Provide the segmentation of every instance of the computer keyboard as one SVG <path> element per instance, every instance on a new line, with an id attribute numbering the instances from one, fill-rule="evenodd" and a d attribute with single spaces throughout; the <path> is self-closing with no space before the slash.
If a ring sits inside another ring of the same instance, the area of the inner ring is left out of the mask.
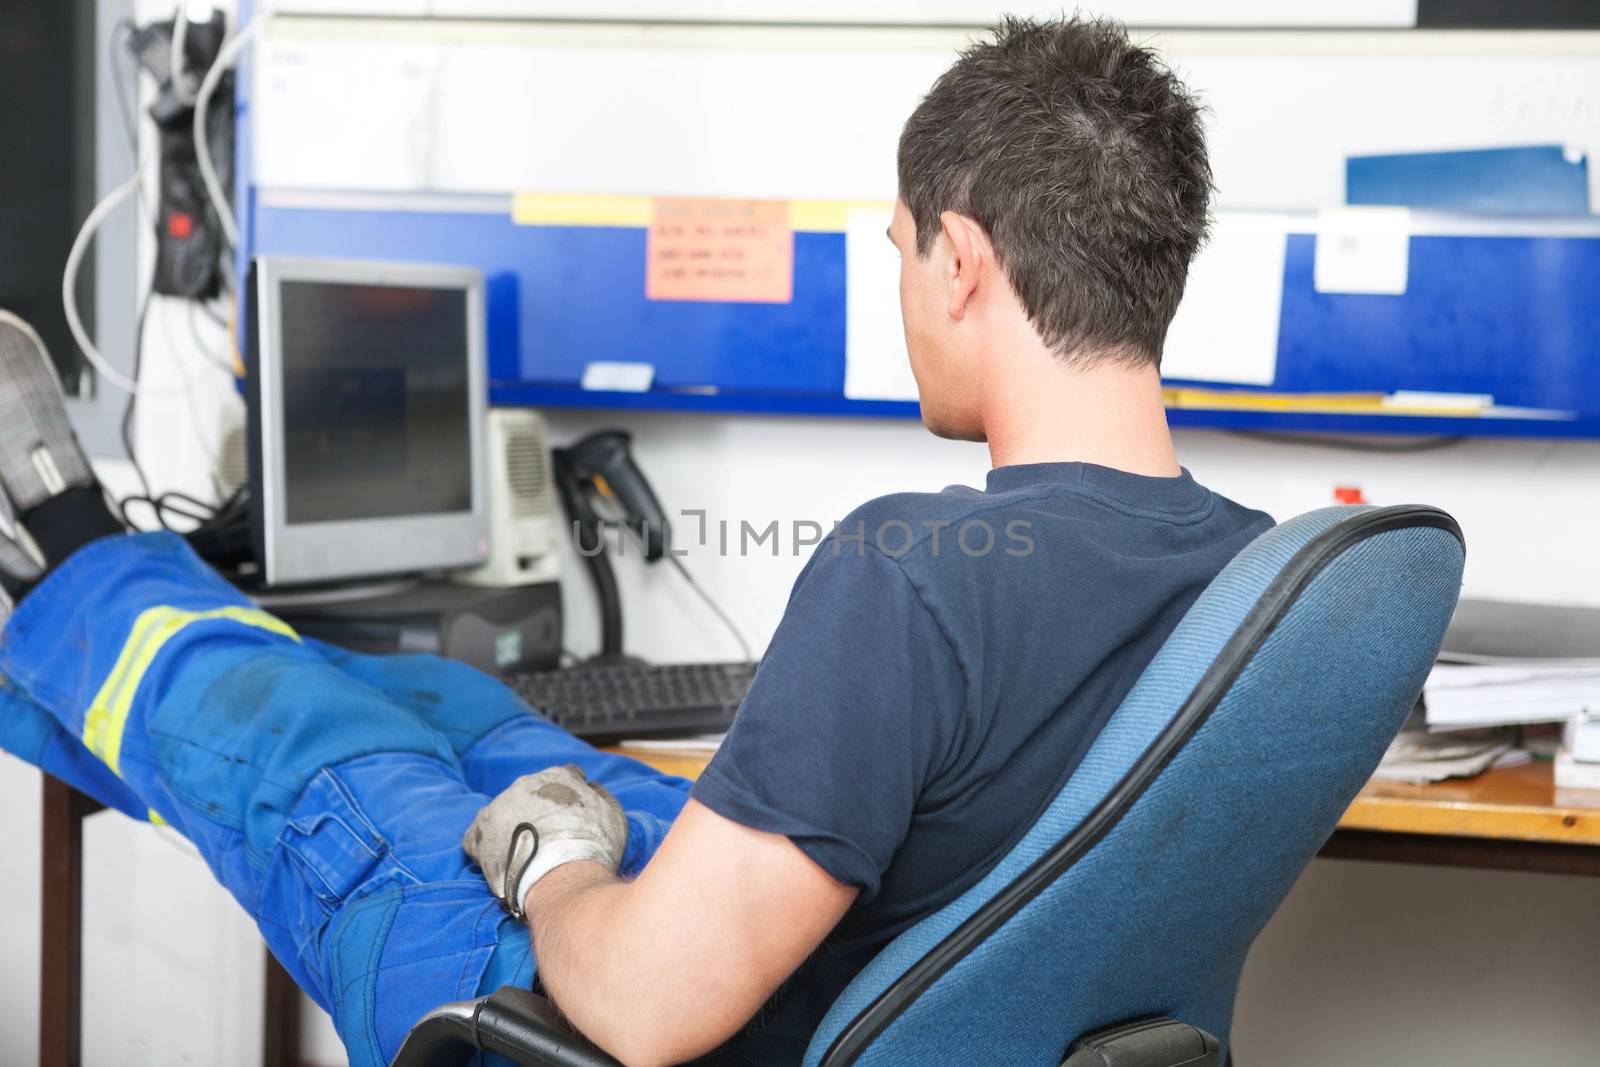
<path id="1" fill-rule="evenodd" d="M 755 675 L 756 664 L 749 661 L 717 664 L 617 665 L 580 666 L 566 669 L 512 674 L 504 679 L 521 697 L 560 726 L 595 744 L 627 739 L 660 739 L 726 732 Z"/>

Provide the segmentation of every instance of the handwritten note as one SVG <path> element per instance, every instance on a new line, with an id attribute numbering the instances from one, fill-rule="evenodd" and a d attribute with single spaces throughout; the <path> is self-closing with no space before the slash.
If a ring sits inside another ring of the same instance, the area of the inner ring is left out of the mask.
<path id="1" fill-rule="evenodd" d="M 787 201 L 684 198 L 658 198 L 654 200 L 647 238 L 646 297 L 655 300 L 787 303 L 792 300 L 794 244 Z"/>

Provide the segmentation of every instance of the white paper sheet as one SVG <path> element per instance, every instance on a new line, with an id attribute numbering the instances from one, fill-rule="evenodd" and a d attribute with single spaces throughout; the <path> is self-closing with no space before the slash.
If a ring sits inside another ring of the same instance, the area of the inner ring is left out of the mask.
<path id="1" fill-rule="evenodd" d="M 254 127 L 256 182 L 271 187 L 386 191 L 425 188 L 431 185 L 430 169 L 434 151 L 434 92 L 441 51 L 435 43 L 322 41 L 269 37 L 262 45 L 257 71 Z"/>
<path id="2" fill-rule="evenodd" d="M 680 752 L 690 755 L 715 752 L 724 740 L 726 734 L 713 734 L 691 737 L 668 739 L 624 739 L 618 742 L 619 745 L 634 749 L 669 753 Z"/>
<path id="3" fill-rule="evenodd" d="M 1426 720 L 1430 729 L 1466 726 L 1565 721 L 1584 709 L 1600 709 L 1600 668 L 1570 665 L 1542 666 L 1512 663 L 1504 665 L 1467 665 L 1439 664 L 1432 669 L 1423 689 Z"/>
<path id="4" fill-rule="evenodd" d="M 854 399 L 917 400 L 918 393 L 907 355 L 899 299 L 899 256 L 886 235 L 893 212 L 890 208 L 856 208 L 848 214 L 846 232 L 847 272 L 847 316 L 845 396 Z"/>
<path id="5" fill-rule="evenodd" d="M 1456 777 L 1473 777 L 1494 765 L 1513 751 L 1508 737 L 1502 731 L 1492 730 L 1430 735 L 1425 729 L 1408 728 L 1401 731 L 1384 755 L 1372 777 L 1380 780 L 1403 781 L 1421 784 Z"/>
<path id="6" fill-rule="evenodd" d="M 1600 763 L 1587 762 L 1578 760 L 1569 751 L 1561 750 L 1556 754 L 1554 766 L 1554 778 L 1557 789 L 1556 802 L 1576 806 L 1596 806 L 1596 799 L 1600 795 Z M 1568 794 L 1567 790 L 1579 790 L 1585 793 L 1575 797 Z"/>
<path id="7" fill-rule="evenodd" d="M 586 390 L 625 392 L 647 392 L 653 383 L 654 368 L 652 364 L 640 362 L 602 361 L 592 361 L 586 364 L 581 380 L 581 387 Z"/>
<path id="8" fill-rule="evenodd" d="M 551 139 L 534 134 L 535 125 L 522 123 L 526 111 L 541 102 L 546 88 L 539 58 L 508 44 L 453 43 L 442 50 L 433 107 L 435 153 L 431 175 L 435 188 L 477 193 L 498 193 L 521 188 L 569 188 L 563 185 L 545 186 L 542 180 L 551 154 Z"/>
<path id="9" fill-rule="evenodd" d="M 433 0 L 275 0 L 271 7 L 276 14 L 347 15 L 370 15 L 392 17 L 424 17 L 433 13 Z M 258 12 L 267 5 L 258 2 L 252 7 Z"/>
<path id="10" fill-rule="evenodd" d="M 1564 735 L 1566 747 L 1577 760 L 1600 764 L 1600 708 L 1578 712 L 1567 723 Z"/>
<path id="11" fill-rule="evenodd" d="M 1234 384 L 1269 385 L 1274 382 L 1288 221 L 1285 215 L 1274 213 L 1237 212 L 1217 214 L 1210 239 L 1197 255 L 1191 267 L 1182 302 L 1168 332 L 1162 364 L 1163 378 Z"/>
<path id="12" fill-rule="evenodd" d="M 1403 207 L 1357 206 L 1326 209 L 1318 213 L 1314 285 L 1317 292 L 1380 295 L 1403 295 L 1408 282 L 1410 211 Z"/>
<path id="13" fill-rule="evenodd" d="M 1589 665 L 1585 660 L 1574 663 L 1551 661 L 1547 663 L 1514 662 L 1501 665 L 1469 665 L 1440 663 L 1433 667 L 1425 683 L 1426 690 L 1431 692 L 1448 689 L 1476 689 L 1513 687 L 1546 684 L 1586 686 L 1592 691 L 1600 693 L 1600 667 Z"/>

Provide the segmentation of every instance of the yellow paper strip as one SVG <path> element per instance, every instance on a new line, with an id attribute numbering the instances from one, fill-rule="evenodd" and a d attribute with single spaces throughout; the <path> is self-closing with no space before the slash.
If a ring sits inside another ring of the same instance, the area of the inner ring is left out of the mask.
<path id="1" fill-rule="evenodd" d="M 859 201 L 795 200 L 790 203 L 791 228 L 797 231 L 812 232 L 845 232 L 851 212 L 860 209 L 887 209 L 893 206 L 891 201 Z"/>
<path id="2" fill-rule="evenodd" d="M 1483 406 L 1464 403 L 1458 407 L 1396 403 L 1385 393 L 1276 393 L 1180 388 L 1163 389 L 1164 401 L 1168 407 L 1192 410 L 1271 411 L 1306 413 L 1452 417 L 1481 417 L 1487 411 Z"/>
<path id="3" fill-rule="evenodd" d="M 1231 410 L 1318 411 L 1364 412 L 1380 413 L 1385 410 L 1385 393 L 1308 393 L 1302 394 L 1180 388 L 1170 388 L 1163 391 L 1165 401 L 1169 407 Z"/>
<path id="4" fill-rule="evenodd" d="M 545 225 L 647 227 L 651 222 L 652 198 L 643 196 L 572 194 L 518 193 L 513 196 L 512 211 L 513 223 L 520 225 Z"/>
<path id="5" fill-rule="evenodd" d="M 518 225 L 648 227 L 652 219 L 654 198 L 645 196 L 597 194 L 561 194 L 523 192 L 514 194 L 512 204 L 512 219 Z M 845 232 L 851 211 L 862 208 L 881 208 L 890 206 L 888 201 L 819 200 L 795 200 L 789 202 L 790 228 L 797 231 L 814 232 Z"/>

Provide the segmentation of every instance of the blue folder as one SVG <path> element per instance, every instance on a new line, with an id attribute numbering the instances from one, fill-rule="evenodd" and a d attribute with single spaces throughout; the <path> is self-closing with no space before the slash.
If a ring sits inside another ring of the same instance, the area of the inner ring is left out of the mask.
<path id="1" fill-rule="evenodd" d="M 1346 160 L 1346 201 L 1354 205 L 1401 205 L 1413 207 L 1520 214 L 1588 215 L 1590 211 L 1587 159 L 1568 161 L 1561 146 L 1519 147 L 1438 152 L 1352 156 Z"/>

